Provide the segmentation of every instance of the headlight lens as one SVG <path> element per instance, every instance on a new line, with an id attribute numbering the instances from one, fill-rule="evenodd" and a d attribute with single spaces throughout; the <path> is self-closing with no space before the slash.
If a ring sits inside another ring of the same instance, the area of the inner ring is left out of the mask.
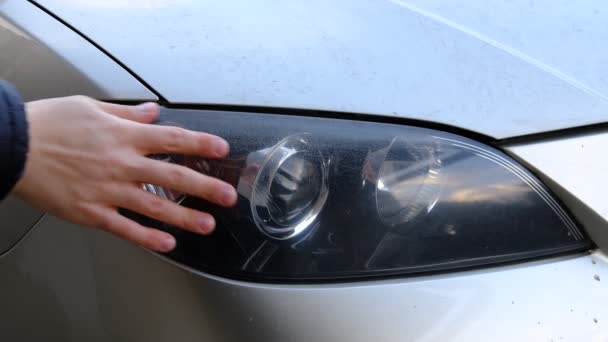
<path id="1" fill-rule="evenodd" d="M 185 206 L 212 213 L 218 222 L 216 232 L 210 236 L 200 236 L 147 218 L 134 216 L 143 223 L 171 232 L 178 240 L 177 248 L 166 256 L 179 263 L 204 271 L 226 276 L 262 280 L 303 280 L 349 278 L 450 269 L 524 259 L 588 247 L 588 241 L 569 215 L 539 180 L 502 152 L 466 138 L 439 131 L 415 127 L 343 120 L 261 114 L 163 109 L 159 122 L 168 121 L 190 129 L 204 131 L 224 137 L 231 143 L 231 154 L 226 160 L 208 160 L 196 157 L 173 156 L 169 161 L 179 163 L 234 184 L 239 194 L 239 202 L 235 208 L 221 208 L 200 199 L 181 195 L 149 185 L 155 192 L 171 194 Z"/>

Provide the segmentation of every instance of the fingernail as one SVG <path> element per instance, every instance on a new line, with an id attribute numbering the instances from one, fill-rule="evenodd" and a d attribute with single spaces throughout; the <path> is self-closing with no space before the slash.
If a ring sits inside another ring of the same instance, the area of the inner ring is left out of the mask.
<path id="1" fill-rule="evenodd" d="M 169 236 L 165 236 L 167 237 L 163 237 L 161 241 L 161 247 L 162 251 L 167 252 L 172 250 L 175 246 L 176 242 L 174 238 L 175 237 Z"/>
<path id="2" fill-rule="evenodd" d="M 224 140 L 220 138 L 218 138 L 213 140 L 212 144 L 212 148 L 215 152 L 217 156 L 222 157 L 228 154 L 229 150 L 229 144 Z"/>
<path id="3" fill-rule="evenodd" d="M 136 106 L 136 108 L 139 114 L 144 115 L 149 115 L 156 112 L 156 107 L 158 106 L 154 103 L 150 102 L 147 102 Z"/>
<path id="4" fill-rule="evenodd" d="M 198 220 L 200 231 L 205 234 L 209 233 L 214 230 L 215 222 L 214 218 L 208 215 L 201 215 Z"/>
<path id="5" fill-rule="evenodd" d="M 235 204 L 237 199 L 237 195 L 235 189 L 231 186 L 226 186 L 222 191 L 221 200 L 223 204 L 227 206 L 231 206 Z"/>

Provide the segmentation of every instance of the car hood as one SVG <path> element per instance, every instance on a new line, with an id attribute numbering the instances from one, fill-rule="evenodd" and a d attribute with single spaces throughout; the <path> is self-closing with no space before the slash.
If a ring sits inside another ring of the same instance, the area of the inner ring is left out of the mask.
<path id="1" fill-rule="evenodd" d="M 503 138 L 604 122 L 608 114 L 608 55 L 605 43 L 608 39 L 608 2 L 537 1 L 519 0 L 499 2 L 412 1 L 324 0 L 295 1 L 249 0 L 219 1 L 185 0 L 41 0 L 37 2 L 98 44 L 146 82 L 170 103 L 239 105 L 313 109 L 393 116 L 448 124 L 496 138 Z"/>

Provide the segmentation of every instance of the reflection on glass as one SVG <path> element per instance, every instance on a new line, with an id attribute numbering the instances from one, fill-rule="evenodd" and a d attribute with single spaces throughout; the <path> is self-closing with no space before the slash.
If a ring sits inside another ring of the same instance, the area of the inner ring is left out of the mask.
<path id="1" fill-rule="evenodd" d="M 441 181 L 442 163 L 436 154 L 439 144 L 419 147 L 414 147 L 407 142 L 406 138 L 396 137 L 393 141 L 386 152 L 384 148 L 378 152 L 384 154 L 384 160 L 380 165 L 376 188 L 376 204 L 379 217 L 386 225 L 393 226 L 403 224 L 412 220 L 422 213 L 429 213 L 433 208 L 439 199 L 443 186 Z M 378 159 L 376 155 L 371 159 Z"/>

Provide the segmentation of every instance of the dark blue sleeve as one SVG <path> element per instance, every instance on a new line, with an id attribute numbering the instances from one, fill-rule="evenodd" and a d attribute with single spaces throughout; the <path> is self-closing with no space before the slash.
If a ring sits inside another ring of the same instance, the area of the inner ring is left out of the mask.
<path id="1" fill-rule="evenodd" d="M 0 200 L 5 198 L 11 191 L 21 176 L 24 169 L 28 147 L 29 138 L 28 131 L 28 125 L 26 119 L 23 100 L 17 90 L 8 82 L 0 80 Z"/>

